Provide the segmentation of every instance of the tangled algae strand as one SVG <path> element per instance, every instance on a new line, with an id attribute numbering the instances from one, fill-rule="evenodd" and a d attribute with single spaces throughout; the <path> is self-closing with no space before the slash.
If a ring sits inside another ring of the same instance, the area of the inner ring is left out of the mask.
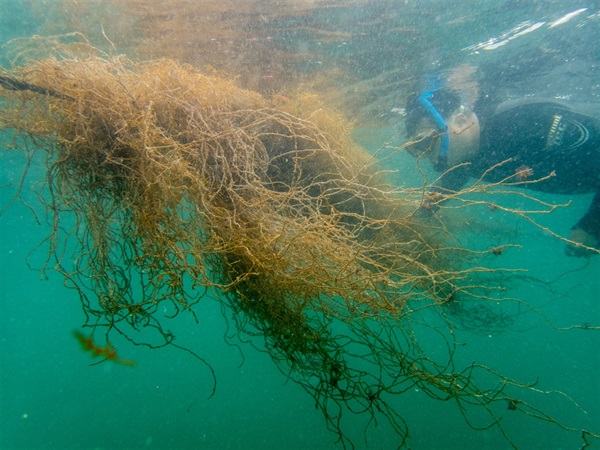
<path id="1" fill-rule="evenodd" d="M 15 130 L 26 146 L 47 152 L 47 207 L 53 232 L 48 240 L 55 267 L 79 293 L 88 325 L 123 334 L 136 343 L 138 330 L 155 330 L 160 345 L 175 344 L 164 323 L 183 311 L 195 315 L 194 304 L 207 295 L 216 296 L 233 319 L 239 336 L 263 336 L 265 349 L 284 374 L 307 390 L 344 447 L 354 447 L 344 427 L 345 414 L 363 415 L 367 426 L 385 419 L 398 435 L 398 448 L 407 443 L 408 422 L 393 405 L 394 396 L 416 388 L 433 398 L 454 403 L 473 429 L 496 427 L 512 445 L 516 445 L 500 424 L 508 408 L 566 428 L 521 397 L 519 392 L 543 394 L 536 387 L 512 380 L 477 362 L 458 369 L 454 360 L 459 345 L 440 305 L 460 292 L 481 292 L 487 289 L 473 277 L 491 271 L 477 266 L 465 269 L 460 266 L 470 252 L 451 243 L 444 226 L 418 211 L 424 192 L 411 193 L 386 184 L 385 174 L 370 156 L 351 142 L 348 123 L 308 94 L 278 105 L 251 91 L 238 88 L 233 80 L 166 60 L 137 63 L 100 52 L 74 36 L 66 38 L 21 40 L 10 43 L 5 54 L 13 55 L 12 66 L 1 73 L 1 128 Z M 444 341 L 445 355 L 430 355 L 417 336 L 427 329 Z M 77 250 L 75 259 L 65 257 L 69 244 Z"/>

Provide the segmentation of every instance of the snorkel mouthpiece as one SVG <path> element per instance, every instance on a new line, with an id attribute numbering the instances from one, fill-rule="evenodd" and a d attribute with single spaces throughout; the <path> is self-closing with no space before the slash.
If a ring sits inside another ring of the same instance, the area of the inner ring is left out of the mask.
<path id="1" fill-rule="evenodd" d="M 418 99 L 419 102 L 433 121 L 438 129 L 438 131 L 442 133 L 441 140 L 441 146 L 440 153 L 437 164 L 435 165 L 435 169 L 439 171 L 444 171 L 447 167 L 449 142 L 448 127 L 443 118 L 434 106 L 431 104 L 430 99 L 434 92 L 435 91 L 430 90 L 421 93 Z"/>

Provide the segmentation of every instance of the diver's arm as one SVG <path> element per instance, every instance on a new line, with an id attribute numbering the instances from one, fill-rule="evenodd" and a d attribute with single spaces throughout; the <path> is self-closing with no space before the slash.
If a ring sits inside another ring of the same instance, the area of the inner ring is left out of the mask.
<path id="1" fill-rule="evenodd" d="M 597 190 L 590 206 L 586 213 L 573 228 L 569 238 L 573 241 L 577 242 L 589 247 L 600 249 L 600 190 Z M 583 257 L 588 257 L 594 254 L 594 253 L 584 248 L 572 245 L 569 245 L 565 251 L 568 256 Z"/>
<path id="2" fill-rule="evenodd" d="M 574 228 L 579 228 L 583 230 L 594 237 L 597 241 L 600 240 L 600 191 L 597 191 L 586 214 L 582 217 Z"/>

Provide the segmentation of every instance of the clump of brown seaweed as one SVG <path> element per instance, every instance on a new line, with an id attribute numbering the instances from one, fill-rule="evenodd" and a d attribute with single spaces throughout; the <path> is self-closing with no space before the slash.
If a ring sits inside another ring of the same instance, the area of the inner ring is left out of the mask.
<path id="1" fill-rule="evenodd" d="M 500 291 L 478 280 L 478 275 L 509 271 L 462 265 L 480 253 L 457 247 L 433 215 L 421 213 L 425 190 L 404 190 L 388 185 L 373 158 L 351 142 L 348 123 L 312 96 L 302 96 L 278 106 L 256 93 L 238 88 L 231 80 L 167 60 L 138 63 L 99 52 L 78 36 L 12 42 L 13 67 L 1 74 L 0 128 L 16 130 L 29 146 L 47 152 L 48 211 L 53 234 L 48 238 L 53 265 L 79 293 L 89 325 L 128 336 L 140 329 L 156 331 L 162 345 L 176 345 L 163 323 L 183 312 L 194 314 L 194 305 L 209 293 L 217 296 L 232 316 L 240 336 L 262 336 L 268 353 L 284 374 L 303 387 L 311 396 L 344 447 L 353 446 L 344 430 L 345 414 L 364 415 L 368 426 L 384 418 L 399 436 L 398 446 L 405 445 L 409 430 L 405 419 L 389 400 L 415 387 L 434 399 L 453 402 L 473 429 L 496 427 L 516 447 L 500 422 L 506 410 L 562 425 L 520 396 L 519 391 L 546 394 L 532 385 L 512 380 L 477 362 L 458 368 L 454 360 L 459 347 L 443 305 L 461 294 L 483 302 Z M 418 341 L 422 331 L 433 331 L 445 344 L 444 357 L 430 355 Z M 64 256 L 69 244 L 78 247 L 75 260 Z"/>

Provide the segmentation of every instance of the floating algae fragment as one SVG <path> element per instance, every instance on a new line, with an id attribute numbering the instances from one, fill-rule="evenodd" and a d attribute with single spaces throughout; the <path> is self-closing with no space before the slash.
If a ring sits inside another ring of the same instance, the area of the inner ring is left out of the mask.
<path id="1" fill-rule="evenodd" d="M 117 356 L 115 348 L 109 343 L 103 347 L 97 345 L 94 341 L 92 336 L 87 336 L 76 329 L 73 333 L 74 337 L 78 340 L 84 350 L 89 351 L 92 355 L 94 357 L 102 356 L 104 359 L 91 365 L 99 364 L 97 363 L 107 361 L 113 361 L 120 364 L 133 367 L 137 364 L 134 361 L 123 359 Z"/>

